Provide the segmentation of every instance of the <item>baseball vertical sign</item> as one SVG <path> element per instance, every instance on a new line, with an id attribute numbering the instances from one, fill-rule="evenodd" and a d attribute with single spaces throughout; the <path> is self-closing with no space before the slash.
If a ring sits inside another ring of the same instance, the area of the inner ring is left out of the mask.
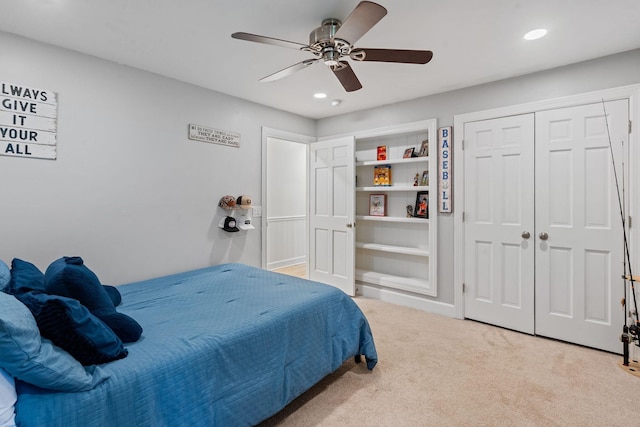
<path id="1" fill-rule="evenodd" d="M 439 176 L 438 185 L 439 193 L 438 197 L 439 213 L 452 213 L 452 127 L 443 127 L 438 130 L 438 160 L 439 164 L 438 168 Z"/>

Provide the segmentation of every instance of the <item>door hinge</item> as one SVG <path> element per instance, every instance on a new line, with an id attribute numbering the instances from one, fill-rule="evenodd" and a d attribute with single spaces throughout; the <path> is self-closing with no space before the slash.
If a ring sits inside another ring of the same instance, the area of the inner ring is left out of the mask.
<path id="1" fill-rule="evenodd" d="M 633 133 L 632 132 L 632 122 L 633 121 L 629 120 L 628 131 L 629 134 Z"/>
<path id="2" fill-rule="evenodd" d="M 465 141 L 464 138 L 461 142 L 461 147 L 464 152 Z"/>
<path id="3" fill-rule="evenodd" d="M 465 222 L 465 213 L 463 210 L 462 215 L 462 222 Z"/>
<path id="4" fill-rule="evenodd" d="M 462 293 L 465 293 L 466 291 L 466 285 L 464 282 L 462 285 Z"/>
<path id="5" fill-rule="evenodd" d="M 627 223 L 629 230 L 632 226 L 632 217 L 630 216 L 628 216 L 628 219 Z"/>

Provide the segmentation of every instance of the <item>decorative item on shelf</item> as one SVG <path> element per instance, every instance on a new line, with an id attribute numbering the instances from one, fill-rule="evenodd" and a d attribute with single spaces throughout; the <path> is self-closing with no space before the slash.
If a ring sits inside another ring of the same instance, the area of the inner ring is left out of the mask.
<path id="1" fill-rule="evenodd" d="M 386 216 L 386 206 L 387 196 L 384 194 L 370 194 L 369 213 L 370 216 Z"/>
<path id="2" fill-rule="evenodd" d="M 219 224 L 219 227 L 228 232 L 238 232 L 239 228 L 237 227 L 236 220 L 234 217 L 230 216 L 225 216 L 227 217 L 223 217 Z"/>
<path id="3" fill-rule="evenodd" d="M 404 153 L 403 158 L 411 158 L 415 156 L 414 152 L 416 148 L 412 147 L 411 148 L 407 148 Z"/>
<path id="4" fill-rule="evenodd" d="M 378 161 L 383 160 L 387 160 L 387 146 L 385 145 L 381 146 L 378 146 L 377 149 L 377 159 Z"/>
<path id="5" fill-rule="evenodd" d="M 414 176 L 414 181 L 413 186 L 418 186 L 419 181 L 420 177 L 419 173 L 416 173 L 415 178 Z"/>
<path id="6" fill-rule="evenodd" d="M 407 205 L 406 208 L 406 214 L 407 218 L 411 218 L 413 215 L 413 206 L 411 205 Z"/>
<path id="7" fill-rule="evenodd" d="M 236 199 L 232 196 L 228 195 L 224 195 L 220 200 L 218 206 L 224 209 L 236 209 Z"/>
<path id="8" fill-rule="evenodd" d="M 252 202 L 250 196 L 244 195 L 240 196 L 236 199 L 236 206 L 243 209 L 250 209 L 252 206 Z"/>
<path id="9" fill-rule="evenodd" d="M 429 155 L 429 140 L 427 139 L 423 141 L 422 142 L 421 147 L 419 152 L 418 155 L 420 157 L 425 157 Z"/>
<path id="10" fill-rule="evenodd" d="M 423 171 L 421 181 L 421 186 L 428 186 L 429 184 L 429 176 L 428 171 Z"/>
<path id="11" fill-rule="evenodd" d="M 429 195 L 428 191 L 421 191 L 417 193 L 416 202 L 414 212 L 414 217 L 423 218 L 428 218 L 428 213 Z"/>
<path id="12" fill-rule="evenodd" d="M 374 186 L 391 186 L 392 181 L 391 174 L 391 165 L 384 165 L 380 166 L 376 166 L 374 169 Z"/>

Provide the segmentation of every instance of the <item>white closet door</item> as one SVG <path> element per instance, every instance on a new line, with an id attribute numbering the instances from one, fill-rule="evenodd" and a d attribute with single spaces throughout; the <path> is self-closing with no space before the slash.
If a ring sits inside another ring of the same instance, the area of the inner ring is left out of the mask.
<path id="1" fill-rule="evenodd" d="M 607 130 L 602 103 L 540 112 L 536 114 L 536 235 L 532 242 L 536 248 L 536 334 L 568 341 L 610 351 L 621 352 L 620 337 L 624 320 L 620 300 L 623 296 L 623 236 Z M 628 100 L 606 102 L 606 110 L 618 175 L 622 170 L 621 162 L 623 157 L 622 141 L 628 148 Z"/>
<path id="2" fill-rule="evenodd" d="M 528 114 L 469 123 L 465 124 L 464 134 L 465 194 L 465 317 L 528 333 L 534 333 L 534 201 L 533 197 L 534 175 L 534 114 Z"/>
<path id="3" fill-rule="evenodd" d="M 348 137 L 310 144 L 310 187 L 309 196 L 310 202 L 309 225 L 309 279 L 330 284 L 339 288 L 352 297 L 355 293 L 355 269 L 354 265 L 355 251 L 354 225 L 355 221 L 355 181 L 354 164 L 355 137 Z"/>

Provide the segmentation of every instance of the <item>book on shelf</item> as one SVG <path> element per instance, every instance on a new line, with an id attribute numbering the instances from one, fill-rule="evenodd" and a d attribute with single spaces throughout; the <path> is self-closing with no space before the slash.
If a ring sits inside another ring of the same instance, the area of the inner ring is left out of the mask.
<path id="1" fill-rule="evenodd" d="M 391 165 L 383 165 L 374 167 L 374 186 L 391 186 L 392 184 L 391 169 Z"/>
<path id="2" fill-rule="evenodd" d="M 377 149 L 377 160 L 379 161 L 383 160 L 387 160 L 387 146 L 385 145 L 381 146 L 378 146 Z"/>

